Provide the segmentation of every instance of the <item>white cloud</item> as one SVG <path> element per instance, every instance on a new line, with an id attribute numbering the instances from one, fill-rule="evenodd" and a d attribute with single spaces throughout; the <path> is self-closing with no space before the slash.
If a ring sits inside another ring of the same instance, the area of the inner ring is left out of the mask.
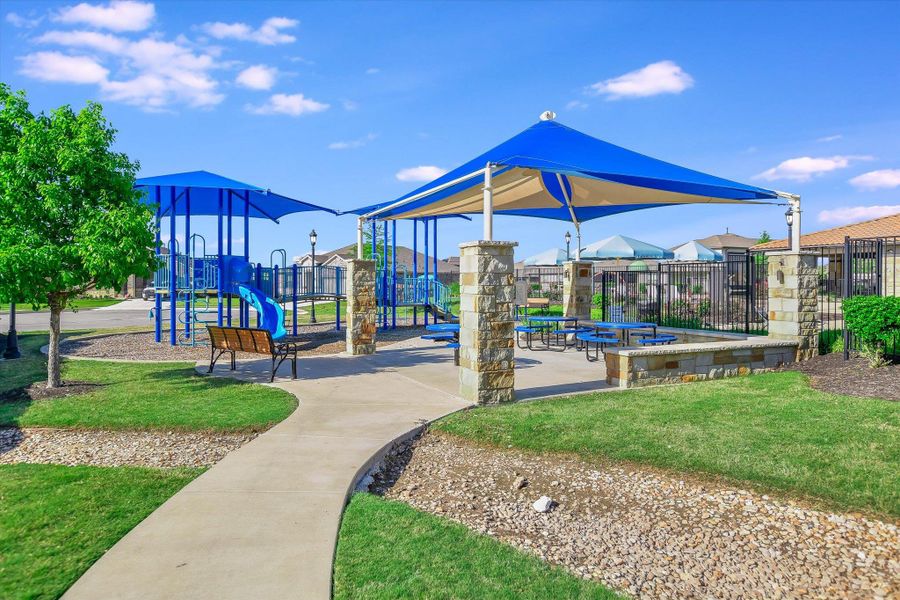
<path id="1" fill-rule="evenodd" d="M 109 71 L 92 58 L 84 56 L 70 56 L 55 52 L 38 52 L 21 57 L 22 62 L 21 73 L 29 77 L 45 81 L 84 84 L 99 83 L 105 81 Z"/>
<path id="2" fill-rule="evenodd" d="M 577 110 L 575 109 L 582 110 L 588 108 L 588 104 L 582 101 L 578 100 L 572 100 L 565 105 L 566 110 Z"/>
<path id="3" fill-rule="evenodd" d="M 694 79 L 678 65 L 672 61 L 666 60 L 650 64 L 642 68 L 617 77 L 599 82 L 589 86 L 589 90 L 596 95 L 606 95 L 610 100 L 625 98 L 645 97 L 668 93 L 678 94 L 694 85 Z"/>
<path id="4" fill-rule="evenodd" d="M 286 114 L 292 116 L 298 116 L 309 113 L 315 113 L 324 111 L 328 109 L 329 105 L 306 97 L 301 93 L 289 95 L 285 94 L 275 94 L 269 98 L 267 102 L 262 105 L 257 106 L 251 105 L 246 105 L 246 110 L 251 113 L 264 115 L 277 114 Z"/>
<path id="5" fill-rule="evenodd" d="M 247 88 L 259 90 L 267 90 L 272 88 L 275 82 L 278 72 L 276 68 L 260 64 L 249 67 L 240 72 L 235 80 L 237 84 Z"/>
<path id="6" fill-rule="evenodd" d="M 396 173 L 396 177 L 399 181 L 410 182 L 426 182 L 431 181 L 445 174 L 447 171 L 439 167 L 430 165 L 424 165 L 415 167 L 407 168 L 401 170 Z"/>
<path id="7" fill-rule="evenodd" d="M 868 220 L 900 213 L 900 205 L 874 205 L 870 206 L 863 206 L 845 207 L 829 210 L 823 210 L 818 213 L 818 220 L 823 223 L 843 224 Z"/>
<path id="8" fill-rule="evenodd" d="M 125 39 L 115 35 L 90 31 L 62 31 L 55 30 L 49 31 L 34 40 L 39 43 L 53 44 L 71 47 L 82 47 L 115 54 L 120 54 L 125 50 L 129 42 Z"/>
<path id="9" fill-rule="evenodd" d="M 834 135 L 824 136 L 816 139 L 816 141 L 821 143 L 835 141 L 842 139 L 844 137 L 840 134 L 836 134 Z"/>
<path id="10" fill-rule="evenodd" d="M 849 182 L 856 187 L 867 190 L 888 189 L 900 186 L 900 169 L 882 169 L 868 172 L 852 178 Z"/>
<path id="11" fill-rule="evenodd" d="M 800 157 L 788 159 L 773 167 L 755 176 L 756 179 L 763 179 L 768 181 L 783 180 L 781 179 L 803 182 L 808 181 L 814 177 L 836 170 L 848 167 L 853 161 L 872 160 L 870 156 L 844 156 L 838 155 L 829 157 Z"/>
<path id="12" fill-rule="evenodd" d="M 291 43 L 296 41 L 296 37 L 281 30 L 295 28 L 300 22 L 296 20 L 284 17 L 272 17 L 265 20 L 259 28 L 254 30 L 250 25 L 240 22 L 233 23 L 213 22 L 203 24 L 200 28 L 213 38 L 220 39 L 234 39 L 244 41 L 249 41 L 264 45 L 273 45 Z"/>
<path id="13" fill-rule="evenodd" d="M 37 26 L 44 19 L 41 17 L 31 18 L 22 16 L 15 12 L 8 12 L 5 17 L 5 21 L 17 28 L 32 28 Z"/>
<path id="14" fill-rule="evenodd" d="M 116 59 L 127 79 L 109 79 L 109 69 L 100 65 L 100 58 L 85 58 L 103 70 L 103 77 L 93 77 L 90 82 L 99 84 L 102 96 L 106 99 L 138 106 L 145 110 L 158 111 L 174 103 L 183 103 L 195 107 L 211 107 L 225 98 L 218 90 L 218 83 L 209 72 L 219 67 L 211 54 L 194 52 L 183 38 L 180 42 L 171 42 L 155 37 L 148 37 L 135 41 L 115 35 L 76 30 L 72 31 L 50 31 L 37 38 L 37 42 L 71 47 L 87 48 Z M 32 68 L 24 73 L 38 79 L 44 78 Z M 47 55 L 66 56 L 54 52 L 34 55 Z M 24 57 L 26 63 L 36 60 Z"/>
<path id="15" fill-rule="evenodd" d="M 373 141 L 377 138 L 377 134 L 370 133 L 365 136 L 354 140 L 334 142 L 328 145 L 328 149 L 335 150 L 341 150 L 354 149 L 362 147 Z"/>
<path id="16" fill-rule="evenodd" d="M 365 74 L 368 75 L 374 75 L 380 73 L 380 68 L 373 67 L 369 67 L 371 68 L 366 69 Z"/>
<path id="17" fill-rule="evenodd" d="M 147 3 L 130 0 L 113 0 L 106 5 L 95 5 L 84 3 L 63 8 L 58 14 L 54 16 L 54 20 L 65 23 L 76 24 L 86 24 L 97 28 L 101 28 L 119 32 L 128 31 L 139 31 L 149 28 L 155 17 L 155 8 L 153 3 Z"/>

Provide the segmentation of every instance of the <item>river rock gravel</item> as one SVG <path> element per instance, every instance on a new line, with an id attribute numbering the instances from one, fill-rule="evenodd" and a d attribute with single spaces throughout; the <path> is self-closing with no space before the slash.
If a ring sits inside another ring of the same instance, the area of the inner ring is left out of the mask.
<path id="1" fill-rule="evenodd" d="M 169 467 L 203 467 L 212 465 L 220 460 L 228 453 L 253 439 L 257 433 L 215 433 L 191 432 L 76 430 L 0 427 L 0 464 L 31 463 L 68 465 Z"/>
<path id="2" fill-rule="evenodd" d="M 387 459 L 370 489 L 428 512 L 446 517 L 566 568 L 583 577 L 597 580 L 637 598 L 900 598 L 900 542 L 897 524 L 855 514 L 835 514 L 714 482 L 619 463 L 589 464 L 566 456 L 526 454 L 515 450 L 480 447 L 444 434 L 427 433 Z M 538 514 L 531 505 L 544 495 L 553 499 L 553 510 Z"/>

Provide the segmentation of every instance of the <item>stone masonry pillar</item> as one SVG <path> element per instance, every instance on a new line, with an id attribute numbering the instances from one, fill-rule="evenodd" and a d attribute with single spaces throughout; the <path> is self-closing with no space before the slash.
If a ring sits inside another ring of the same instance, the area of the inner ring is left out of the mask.
<path id="1" fill-rule="evenodd" d="M 515 242 L 476 241 L 460 244 L 460 365 L 459 372 L 460 396 L 477 404 L 495 404 L 514 400 L 514 305 L 515 295 L 514 252 Z"/>
<path id="2" fill-rule="evenodd" d="M 347 272 L 346 345 L 347 353 L 353 355 L 373 354 L 376 350 L 375 335 L 377 327 L 377 307 L 375 291 L 375 280 L 376 276 L 374 260 L 352 259 L 348 261 Z"/>
<path id="3" fill-rule="evenodd" d="M 815 254 L 809 253 L 795 253 L 789 251 L 768 253 L 768 294 L 769 338 L 793 340 L 798 341 L 797 361 L 806 360 L 818 354 L 818 328 L 817 324 L 818 308 L 818 278 Z"/>
<path id="4" fill-rule="evenodd" d="M 583 320 L 591 319 L 592 266 L 590 262 L 584 261 L 570 261 L 563 264 L 563 302 L 564 316 L 571 317 L 576 317 Z"/>

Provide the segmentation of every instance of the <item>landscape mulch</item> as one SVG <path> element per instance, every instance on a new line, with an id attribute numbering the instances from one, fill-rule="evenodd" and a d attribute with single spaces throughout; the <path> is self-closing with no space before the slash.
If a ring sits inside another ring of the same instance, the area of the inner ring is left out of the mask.
<path id="1" fill-rule="evenodd" d="M 869 367 L 868 362 L 863 357 L 853 357 L 845 361 L 842 353 L 832 353 L 815 357 L 810 360 L 790 365 L 787 369 L 802 372 L 809 376 L 811 386 L 822 391 L 850 396 L 879 398 L 894 401 L 900 401 L 900 364 L 891 364 L 876 368 Z"/>

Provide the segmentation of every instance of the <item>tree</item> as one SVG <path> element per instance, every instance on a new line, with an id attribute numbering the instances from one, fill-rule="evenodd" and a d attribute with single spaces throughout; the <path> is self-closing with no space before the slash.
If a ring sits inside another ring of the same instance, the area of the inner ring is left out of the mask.
<path id="1" fill-rule="evenodd" d="M 768 232 L 767 230 L 763 230 L 760 234 L 757 240 L 757 244 L 767 243 L 768 242 L 772 240 L 771 236 Z"/>
<path id="2" fill-rule="evenodd" d="M 13 93 L 7 85 L 0 83 L 0 301 L 12 301 L 50 307 L 50 336 L 47 387 L 60 387 L 59 338 L 61 313 L 78 296 L 91 289 L 119 286 L 131 274 L 146 276 L 154 269 L 152 208 L 139 202 L 140 193 L 133 188 L 138 165 L 123 154 L 111 150 L 117 132 L 105 121 L 100 104 L 90 102 L 77 115 L 67 104 L 47 114 L 31 114 L 24 92 Z"/>
<path id="3" fill-rule="evenodd" d="M 391 259 L 392 249 L 390 245 L 390 239 L 386 253 L 384 246 L 384 232 L 387 225 L 385 221 L 376 221 L 375 234 L 375 247 L 378 257 L 379 269 L 385 264 L 389 264 Z M 369 259 L 373 259 L 372 248 L 372 234 L 371 223 L 366 222 L 363 229 L 363 256 Z"/>

